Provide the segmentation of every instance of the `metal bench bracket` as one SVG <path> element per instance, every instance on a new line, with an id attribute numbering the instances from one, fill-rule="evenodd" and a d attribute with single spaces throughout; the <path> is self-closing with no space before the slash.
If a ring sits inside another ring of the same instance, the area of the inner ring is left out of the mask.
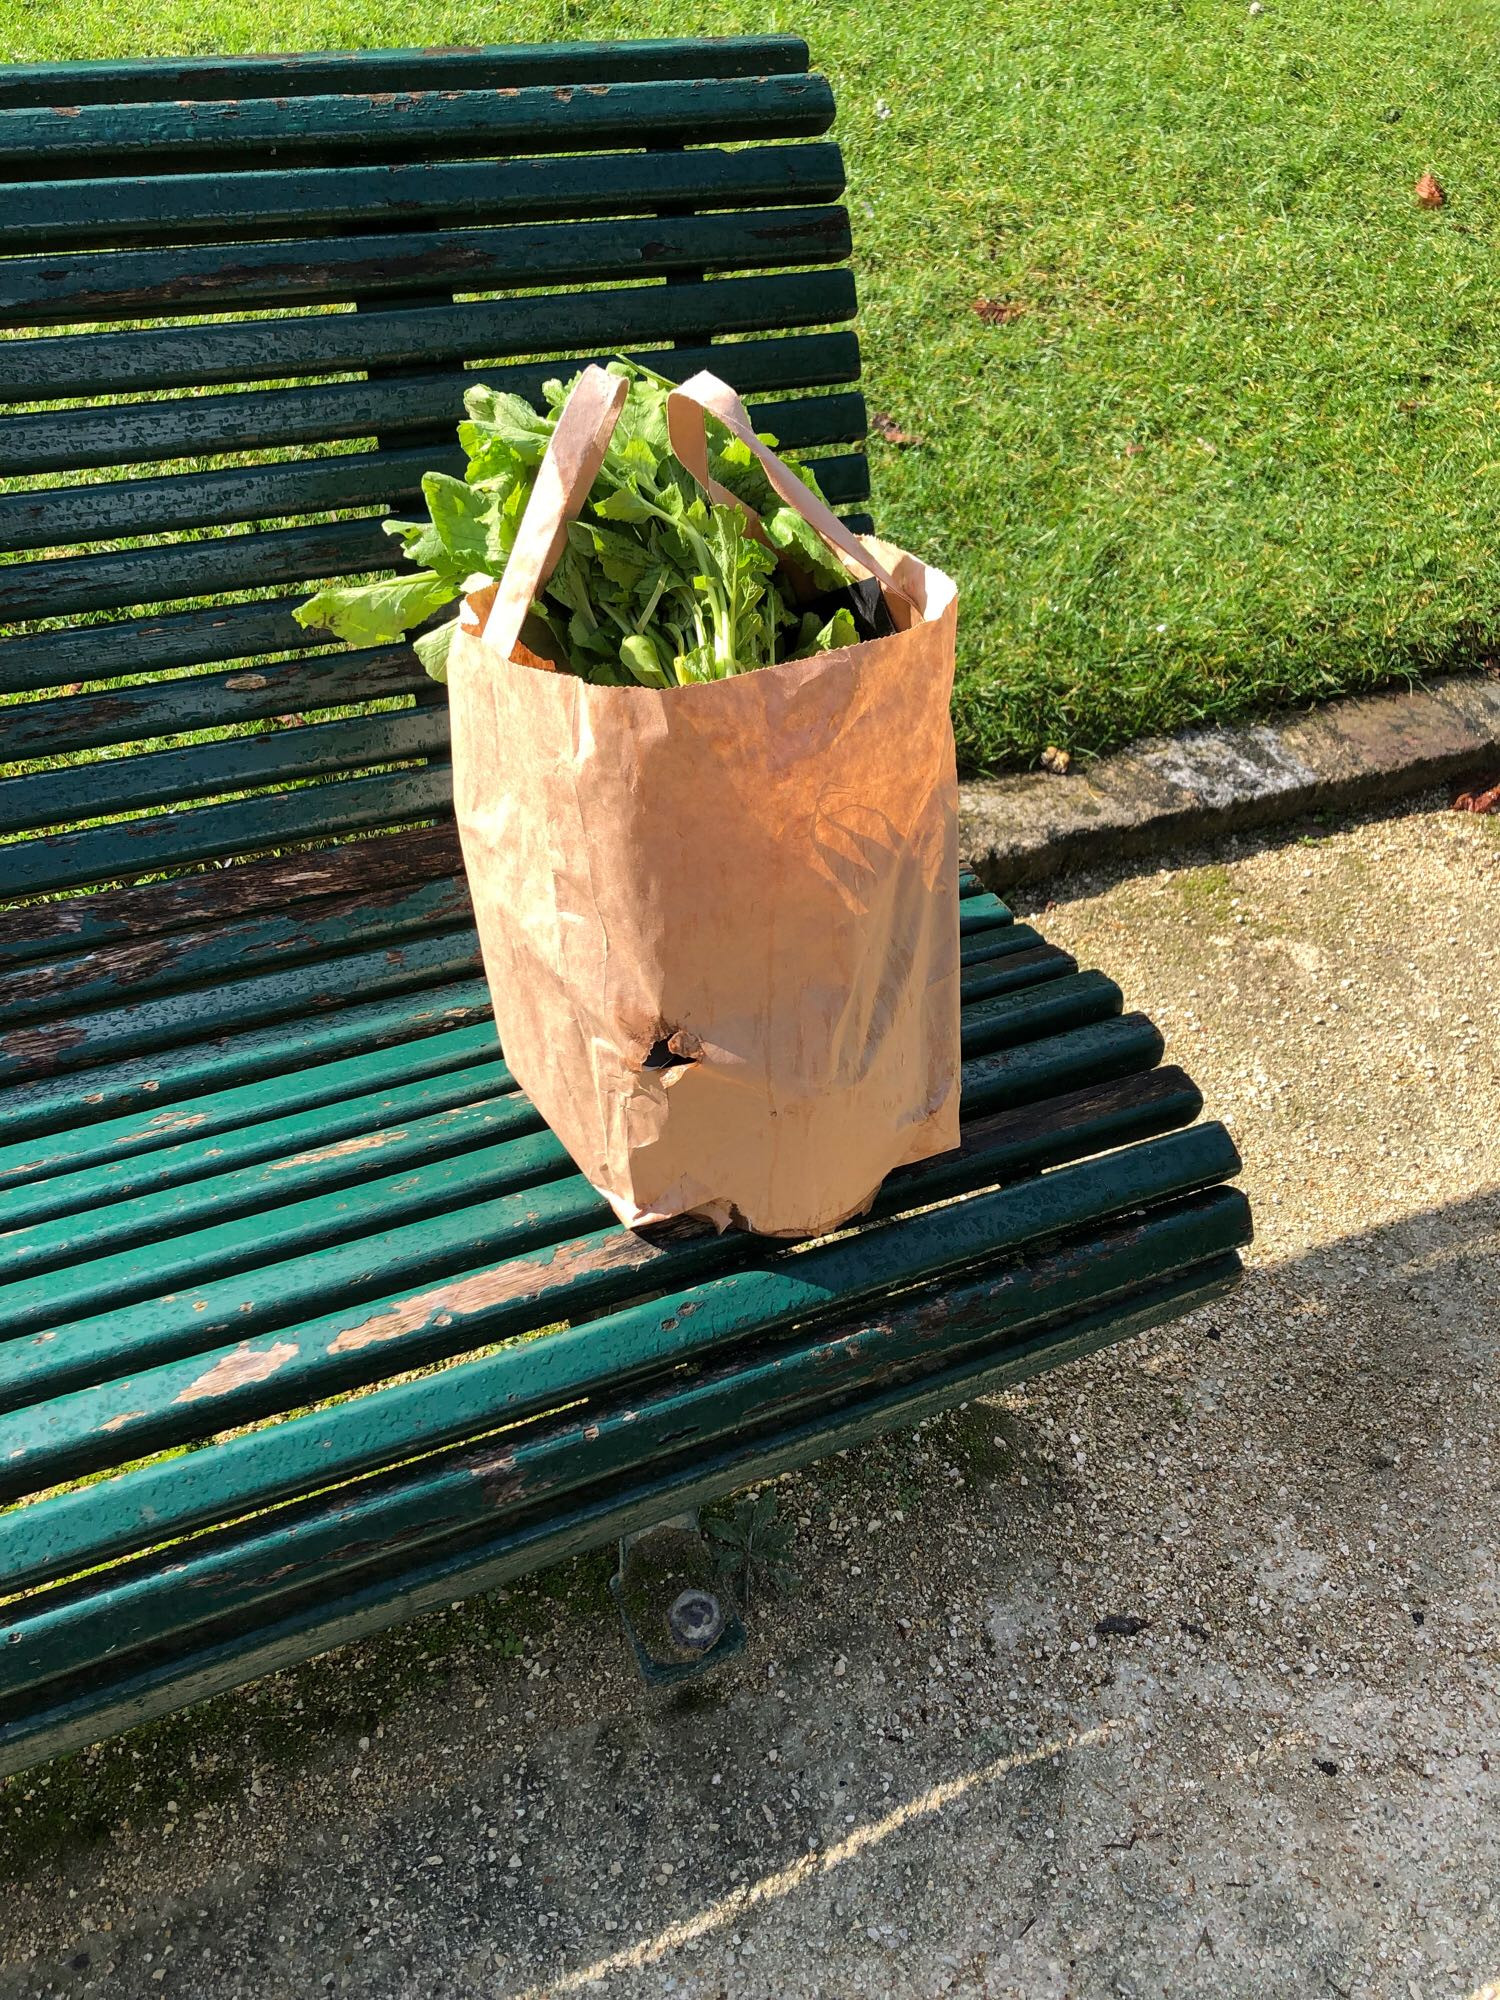
<path id="1" fill-rule="evenodd" d="M 609 1584 L 639 1671 L 649 1686 L 671 1686 L 699 1677 L 745 1650 L 747 1630 L 716 1572 L 711 1546 L 701 1531 L 696 1510 L 674 1516 L 620 1538 L 619 1567 Z"/>

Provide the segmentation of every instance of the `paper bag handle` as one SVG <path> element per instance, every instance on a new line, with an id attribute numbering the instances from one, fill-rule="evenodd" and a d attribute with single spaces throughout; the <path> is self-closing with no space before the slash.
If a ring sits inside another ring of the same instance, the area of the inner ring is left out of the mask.
<path id="1" fill-rule="evenodd" d="M 568 524 L 579 515 L 598 475 L 628 391 L 628 379 L 592 365 L 581 373 L 554 427 L 483 630 L 483 641 L 510 660 L 533 601 L 543 588 L 562 552 Z M 714 501 L 737 507 L 759 534 L 760 522 L 752 509 L 709 475 L 704 412 L 711 411 L 759 460 L 774 491 L 852 567 L 875 578 L 904 623 L 917 609 L 915 601 L 884 566 L 831 511 L 756 435 L 743 404 L 734 389 L 706 370 L 668 394 L 667 411 L 669 441 L 676 458 Z"/>
<path id="2" fill-rule="evenodd" d="M 602 465 L 629 387 L 628 379 L 591 364 L 579 377 L 554 427 L 483 630 L 483 640 L 509 661 L 534 598 L 540 593 L 562 553 L 568 524 L 580 514 Z"/>
<path id="3" fill-rule="evenodd" d="M 705 369 L 669 393 L 667 403 L 668 437 L 675 455 L 713 500 L 738 507 L 758 529 L 759 523 L 754 511 L 709 475 L 704 412 L 711 412 L 759 461 L 775 493 L 816 531 L 846 562 L 875 578 L 893 606 L 911 612 L 917 609 L 914 600 L 885 567 L 808 486 L 757 437 L 741 399 L 729 385 Z"/>

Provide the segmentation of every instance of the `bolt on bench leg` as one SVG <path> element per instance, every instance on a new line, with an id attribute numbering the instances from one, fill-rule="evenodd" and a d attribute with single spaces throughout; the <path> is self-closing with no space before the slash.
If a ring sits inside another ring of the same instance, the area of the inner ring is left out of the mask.
<path id="1" fill-rule="evenodd" d="M 670 1685 L 695 1678 L 744 1650 L 747 1631 L 716 1574 L 713 1555 L 694 1509 L 620 1538 L 618 1571 L 609 1583 L 640 1673 L 648 1685 Z"/>

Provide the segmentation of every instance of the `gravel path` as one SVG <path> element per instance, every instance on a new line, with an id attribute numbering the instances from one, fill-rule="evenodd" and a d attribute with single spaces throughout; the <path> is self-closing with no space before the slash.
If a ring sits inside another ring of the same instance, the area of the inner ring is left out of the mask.
<path id="1" fill-rule="evenodd" d="M 1237 1132 L 1260 1228 L 1250 1279 L 1230 1304 L 784 1483 L 781 1503 L 798 1522 L 799 1594 L 761 1619 L 746 1658 L 685 1699 L 647 1695 L 626 1668 L 593 1562 L 312 1667 L 0 1792 L 2 1996 L 294 2000 L 327 1993 L 419 2000 L 590 1995 L 796 2000 L 806 1996 L 1345 1996 L 1500 2000 L 1500 1356 L 1500 825 L 1444 813 L 1431 809 L 1222 850 L 1175 872 L 1071 883 L 1041 918 L 1050 936 L 1121 980 Z"/>

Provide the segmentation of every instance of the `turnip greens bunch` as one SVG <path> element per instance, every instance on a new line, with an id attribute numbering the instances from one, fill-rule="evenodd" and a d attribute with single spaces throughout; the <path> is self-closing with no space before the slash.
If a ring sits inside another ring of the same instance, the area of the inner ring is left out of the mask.
<path id="1" fill-rule="evenodd" d="M 610 370 L 630 383 L 599 475 L 522 633 L 533 654 L 593 682 L 664 687 L 716 679 L 854 643 L 862 636 L 849 603 L 829 603 L 834 593 L 848 597 L 849 576 L 799 514 L 782 505 L 752 451 L 710 416 L 707 420 L 709 472 L 760 516 L 768 544 L 753 538 L 739 509 L 711 501 L 670 451 L 666 407 L 670 382 L 642 367 L 615 360 Z M 327 586 L 295 613 L 299 621 L 359 646 L 390 644 L 421 627 L 413 643 L 429 674 L 442 681 L 456 619 L 431 628 L 433 617 L 481 579 L 501 576 L 537 473 L 572 382 L 552 381 L 543 388 L 548 410 L 539 414 L 521 397 L 477 384 L 464 397 L 467 419 L 457 431 L 468 461 L 464 479 L 430 471 L 422 481 L 428 521 L 384 523 L 416 569 L 377 583 Z M 798 474 L 817 491 L 812 470 L 798 463 Z"/>

